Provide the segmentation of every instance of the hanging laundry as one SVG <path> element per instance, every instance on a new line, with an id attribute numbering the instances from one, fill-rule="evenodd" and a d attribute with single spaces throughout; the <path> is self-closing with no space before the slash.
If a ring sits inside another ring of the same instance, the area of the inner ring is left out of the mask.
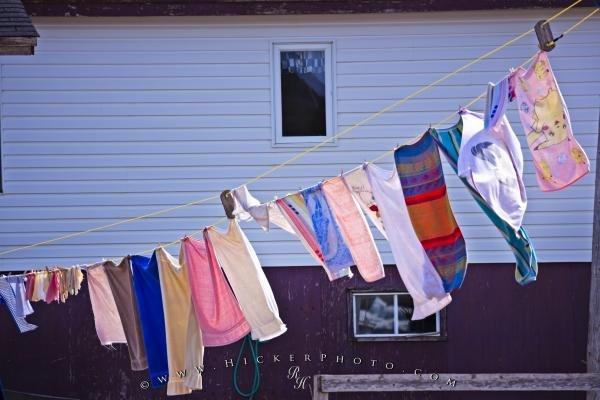
<path id="1" fill-rule="evenodd" d="M 0 277 L 0 303 L 4 303 L 12 317 L 21 334 L 36 329 L 37 327 L 36 325 L 28 323 L 25 319 L 26 316 L 24 312 L 19 312 L 25 310 L 18 310 L 17 299 L 10 285 L 5 277 Z"/>
<path id="2" fill-rule="evenodd" d="M 342 177 L 335 177 L 322 183 L 321 187 L 330 208 L 338 225 L 345 242 L 348 246 L 360 274 L 366 282 L 373 282 L 382 278 L 385 276 L 382 261 L 369 228 L 367 222 L 351 192 L 346 185 Z"/>
<path id="3" fill-rule="evenodd" d="M 46 271 L 37 271 L 35 274 L 35 290 L 33 293 L 31 301 L 41 301 L 45 300 L 46 296 L 46 292 L 48 285 L 48 279 Z"/>
<path id="4" fill-rule="evenodd" d="M 332 214 L 326 199 L 321 191 L 320 184 L 316 185 L 305 189 L 300 192 L 307 207 L 307 210 L 311 219 L 313 230 L 323 256 L 326 272 L 330 281 L 344 277 L 352 277 L 353 275 L 350 267 L 355 264 L 350 252 L 341 234 L 338 226 Z"/>
<path id="5" fill-rule="evenodd" d="M 25 275 L 26 285 L 26 296 L 27 300 L 32 301 L 34 297 L 35 289 L 35 281 L 36 281 L 34 272 L 30 272 Z"/>
<path id="6" fill-rule="evenodd" d="M 81 268 L 77 267 L 74 267 L 69 269 L 71 273 L 71 281 L 69 284 L 69 291 L 70 295 L 77 295 L 81 289 L 81 285 L 83 281 L 84 277 Z"/>
<path id="7" fill-rule="evenodd" d="M 568 111 L 552 70 L 546 52 L 540 51 L 527 69 L 519 68 L 512 74 L 510 83 L 517 101 L 520 118 L 526 133 L 527 141 L 533 157 L 539 187 L 543 191 L 552 191 L 562 189 L 572 184 L 590 172 L 590 164 L 587 156 L 573 134 Z"/>
<path id="8" fill-rule="evenodd" d="M 54 271 L 47 272 L 48 280 L 48 287 L 46 293 L 45 302 L 48 304 L 54 301 L 59 301 L 60 297 L 60 275 L 57 270 L 52 270 Z"/>
<path id="9" fill-rule="evenodd" d="M 65 303 L 69 296 L 69 291 L 68 278 L 69 276 L 68 269 L 64 268 L 59 268 L 58 270 L 60 274 L 60 282 L 61 282 L 59 294 L 59 300 L 61 303 Z"/>
<path id="10" fill-rule="evenodd" d="M 427 132 L 412 143 L 399 146 L 394 153 L 394 158 L 409 216 L 416 234 L 429 258 L 442 280 L 445 291 L 449 292 L 460 287 L 464 280 L 467 267 L 467 255 L 465 241 L 461 231 L 456 222 L 448 197 L 440 158 L 437 146 L 430 134 Z"/>
<path id="11" fill-rule="evenodd" d="M 233 213 L 240 221 L 248 221 L 253 219 L 266 231 L 270 230 L 273 226 L 277 226 L 290 233 L 295 234 L 293 229 L 278 207 L 272 202 L 265 203 L 261 204 L 260 201 L 252 196 L 245 185 L 243 185 L 231 191 L 235 201 L 235 208 Z"/>
<path id="12" fill-rule="evenodd" d="M 133 279 L 131 270 L 129 257 L 124 257 L 118 265 L 109 260 L 103 263 L 104 268 L 115 303 L 127 342 L 131 365 L 131 369 L 135 371 L 143 370 L 148 368 L 148 364 L 140 319 L 133 286 Z"/>
<path id="13" fill-rule="evenodd" d="M 31 315 L 34 311 L 27 297 L 26 288 L 25 283 L 26 277 L 22 275 L 14 275 L 5 277 L 6 280 L 10 285 L 15 297 L 16 302 L 15 303 L 16 311 L 17 315 L 24 316 Z"/>
<path id="14" fill-rule="evenodd" d="M 165 322 L 157 261 L 156 250 L 150 258 L 137 255 L 130 257 L 133 279 L 133 285 L 137 302 L 148 363 L 150 380 L 153 389 L 168 384 L 168 363 Z"/>
<path id="15" fill-rule="evenodd" d="M 364 166 L 372 189 L 374 198 L 378 206 L 395 262 L 401 278 L 413 300 L 414 306 L 412 320 L 419 320 L 437 312 L 451 302 L 451 296 L 445 292 L 442 281 L 428 257 L 413 228 L 398 174 L 396 170 L 390 171 L 385 170 L 372 164 L 365 164 Z"/>
<path id="16" fill-rule="evenodd" d="M 251 333 L 254 340 L 266 341 L 277 337 L 284 333 L 287 329 L 286 325 L 280 320 L 278 308 L 270 285 L 266 277 L 255 252 L 236 220 L 232 218 L 229 222 L 228 231 L 223 233 L 213 226 L 207 228 L 208 237 L 214 249 L 217 262 L 223 269 L 239 303 L 242 311 L 251 328 Z"/>
<path id="17" fill-rule="evenodd" d="M 223 346 L 238 341 L 250 332 L 250 326 L 243 315 L 239 305 L 232 292 L 214 255 L 214 251 L 209 241 L 206 228 L 203 233 L 204 238 L 201 242 L 190 237 L 182 238 L 179 258 L 181 266 L 186 268 L 188 276 L 194 309 L 202 335 L 204 346 L 208 347 Z"/>
<path id="18" fill-rule="evenodd" d="M 494 126 L 500 122 L 505 114 L 507 104 L 510 100 L 512 95 L 510 89 L 509 77 L 507 76 L 496 84 L 489 82 L 487 87 L 486 104 L 484 116 L 484 128 L 487 129 Z"/>
<path id="19" fill-rule="evenodd" d="M 538 269 L 536 254 L 533 246 L 523 225 L 517 232 L 493 210 L 470 183 L 466 178 L 460 178 L 475 200 L 485 213 L 499 230 L 509 245 L 516 259 L 516 263 L 515 278 L 519 284 L 523 285 L 536 280 Z M 457 172 L 457 164 L 462 138 L 462 131 L 464 126 L 462 114 L 460 121 L 452 127 L 445 129 L 432 129 L 430 132 L 436 141 L 441 152 L 444 154 L 449 165 Z"/>
<path id="20" fill-rule="evenodd" d="M 104 263 L 98 263 L 87 268 L 87 278 L 90 301 L 97 335 L 102 345 L 107 346 L 116 343 L 127 343 L 124 330 L 105 270 Z"/>
<path id="21" fill-rule="evenodd" d="M 507 119 L 504 115 L 488 128 L 484 128 L 483 115 L 463 110 L 462 115 L 463 131 L 457 164 L 458 175 L 467 179 L 470 184 L 487 203 L 490 208 L 516 231 L 521 227 L 527 204 L 527 198 L 524 184 L 522 179 L 523 171 L 523 157 L 520 145 Z"/>
<path id="22" fill-rule="evenodd" d="M 319 244 L 318 244 L 306 206 L 302 197 L 299 193 L 288 195 L 281 199 L 277 199 L 275 202 L 294 230 L 295 234 L 300 240 L 306 249 L 323 268 L 326 268 L 323 256 Z"/>
<path id="23" fill-rule="evenodd" d="M 343 179 L 357 201 L 364 213 L 378 230 L 384 238 L 387 238 L 378 205 L 377 205 L 373 196 L 371 185 L 368 180 L 366 173 L 362 166 L 360 166 L 342 175 Z"/>
<path id="24" fill-rule="evenodd" d="M 166 329 L 166 336 L 169 376 L 167 391 L 167 396 L 189 394 L 193 390 L 202 390 L 202 379 L 204 348 L 192 305 L 191 294 L 186 268 L 176 260 L 160 246 L 155 252 L 157 259 Z"/>

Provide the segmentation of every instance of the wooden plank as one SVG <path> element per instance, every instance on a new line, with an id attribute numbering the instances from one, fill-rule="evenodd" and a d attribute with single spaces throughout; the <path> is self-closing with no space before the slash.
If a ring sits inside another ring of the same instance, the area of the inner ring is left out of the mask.
<path id="1" fill-rule="evenodd" d="M 600 308 L 600 295 L 598 292 L 600 289 L 600 168 L 597 163 L 596 167 L 593 229 L 592 256 L 589 309 L 588 337 L 587 356 L 587 371 L 595 373 L 600 371 L 600 317 L 597 312 Z M 587 400 L 596 400 L 600 399 L 600 391 L 590 392 L 587 393 Z M 599 109 L 598 134 L 598 139 L 597 154 L 600 154 L 600 111 Z"/>
<path id="2" fill-rule="evenodd" d="M 325 392 L 321 391 L 320 382 L 321 382 L 320 375 L 317 375 L 313 376 L 313 392 L 312 399 L 315 400 L 329 400 L 329 394 Z"/>
<path id="3" fill-rule="evenodd" d="M 34 47 L 30 46 L 6 46 L 0 45 L 0 56 L 19 55 L 33 55 L 34 53 Z"/>
<path id="4" fill-rule="evenodd" d="M 26 37 L 24 34 L 23 36 L 7 37 L 0 37 L 0 46 L 35 46 L 37 43 L 37 39 L 34 37 Z"/>
<path id="5" fill-rule="evenodd" d="M 424 374 L 348 375 L 320 375 L 318 382 L 320 391 L 328 393 L 339 392 L 399 392 L 422 391 L 583 391 L 600 389 L 600 373 L 560 373 L 538 374 L 534 373 L 502 374 L 459 374 L 445 373 L 443 374 Z"/>

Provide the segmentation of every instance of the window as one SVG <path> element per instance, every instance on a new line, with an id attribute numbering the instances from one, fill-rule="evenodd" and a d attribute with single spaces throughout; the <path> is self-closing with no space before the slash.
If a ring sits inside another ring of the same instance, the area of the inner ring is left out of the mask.
<path id="1" fill-rule="evenodd" d="M 282 144 L 319 142 L 334 134 L 333 118 L 332 59 L 331 43 L 315 43 L 311 44 L 273 44 L 274 86 L 273 84 L 274 144 Z"/>
<path id="2" fill-rule="evenodd" d="M 445 338 L 441 328 L 441 314 L 437 313 L 419 321 L 410 321 L 414 308 L 412 299 L 408 293 L 390 292 L 375 293 L 353 292 L 350 296 L 352 322 L 351 327 L 352 335 L 355 340 L 439 340 Z"/>

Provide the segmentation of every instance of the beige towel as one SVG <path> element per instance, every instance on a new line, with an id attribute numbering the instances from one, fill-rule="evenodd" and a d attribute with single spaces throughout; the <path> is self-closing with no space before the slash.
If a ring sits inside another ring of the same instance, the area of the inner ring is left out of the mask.
<path id="1" fill-rule="evenodd" d="M 208 235 L 215 252 L 218 263 L 225 272 L 242 311 L 251 327 L 252 339 L 264 341 L 269 340 L 281 335 L 287 330 L 286 325 L 280 320 L 278 308 L 272 290 L 259 262 L 257 255 L 236 221 L 232 219 L 229 223 L 229 227 L 226 233 L 219 232 L 214 226 L 207 229 Z"/>
<path id="2" fill-rule="evenodd" d="M 167 396 L 189 394 L 193 390 L 202 390 L 202 376 L 204 348 L 201 336 L 192 306 L 191 293 L 186 269 L 175 259 L 160 246 L 156 251 L 160 281 L 162 299 L 165 321 L 169 378 L 167 389 Z"/>

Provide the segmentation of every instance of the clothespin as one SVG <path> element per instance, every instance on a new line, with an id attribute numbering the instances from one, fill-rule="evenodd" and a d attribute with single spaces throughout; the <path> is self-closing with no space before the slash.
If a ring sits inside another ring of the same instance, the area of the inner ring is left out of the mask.
<path id="1" fill-rule="evenodd" d="M 564 36 L 562 34 L 555 38 L 554 37 L 550 27 L 550 23 L 546 20 L 541 20 L 536 23 L 535 28 L 536 35 L 538 40 L 540 49 L 546 52 L 548 52 L 554 49 L 556 45 L 556 41 L 557 41 Z"/>
<path id="2" fill-rule="evenodd" d="M 233 212 L 235 208 L 235 201 L 232 195 L 230 190 L 225 190 L 221 193 L 220 197 L 225 213 L 228 219 L 235 219 Z"/>

